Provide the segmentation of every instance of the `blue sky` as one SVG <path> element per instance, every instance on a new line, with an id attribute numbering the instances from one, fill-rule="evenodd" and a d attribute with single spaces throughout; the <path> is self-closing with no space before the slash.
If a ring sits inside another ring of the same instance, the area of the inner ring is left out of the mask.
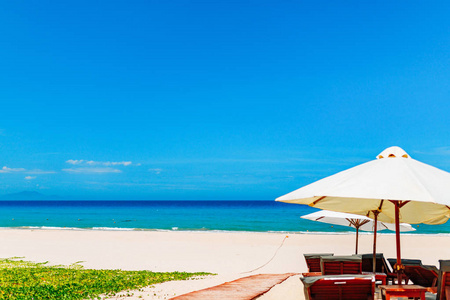
<path id="1" fill-rule="evenodd" d="M 372 159 L 386 147 L 397 145 L 405 149 L 412 157 L 450 172 L 450 4 L 441 2 L 405 1 L 130 1 L 82 1 L 5 1 L 0 4 L 0 96 L 2 116 L 0 120 L 0 195 L 28 190 L 76 199 L 179 199 L 218 200 L 227 199 L 270 200 L 323 177 Z"/>

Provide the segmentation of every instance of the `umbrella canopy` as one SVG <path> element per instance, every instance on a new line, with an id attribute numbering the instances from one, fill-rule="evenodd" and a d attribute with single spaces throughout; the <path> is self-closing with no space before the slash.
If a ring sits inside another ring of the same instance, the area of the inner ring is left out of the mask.
<path id="1" fill-rule="evenodd" d="M 374 225 L 374 220 L 368 217 L 363 216 L 354 214 L 323 210 L 321 210 L 316 212 L 302 216 L 301 218 L 314 221 L 317 221 L 330 224 L 345 226 L 349 226 L 360 230 L 367 231 L 373 231 Z M 395 231 L 395 224 L 378 221 L 377 228 L 378 226 L 378 230 L 383 230 L 387 229 L 390 230 Z M 400 231 L 404 232 L 411 231 L 416 231 L 410 224 L 404 223 L 400 223 Z"/>
<path id="2" fill-rule="evenodd" d="M 344 226 L 348 226 L 352 227 L 356 229 L 356 248 L 355 253 L 358 254 L 358 236 L 359 230 L 368 231 L 374 231 L 375 227 L 375 221 L 371 218 L 359 215 L 353 214 L 330 211 L 325 210 L 321 210 L 307 215 L 301 216 L 301 218 L 309 220 L 338 225 Z M 379 230 L 383 230 L 387 229 L 390 230 L 395 231 L 395 225 L 391 223 L 386 223 L 378 221 L 376 226 Z M 410 224 L 404 223 L 400 223 L 400 231 L 404 232 L 411 231 L 415 230 Z M 374 242 L 376 245 L 376 231 L 375 233 Z"/>
<path id="3" fill-rule="evenodd" d="M 392 147 L 383 151 L 376 159 L 320 180 L 280 197 L 275 201 L 303 204 L 322 209 L 365 215 L 373 215 L 372 211 L 379 211 L 378 220 L 391 223 L 395 223 L 395 204 L 388 200 L 400 201 L 408 204 L 401 208 L 402 213 L 399 221 L 412 224 L 424 223 L 429 224 L 444 224 L 450 217 L 450 173 L 441 170 L 413 159 L 399 147 Z"/>
<path id="4" fill-rule="evenodd" d="M 402 266 L 400 258 L 399 223 L 402 222 L 414 224 L 422 223 L 429 224 L 444 224 L 450 217 L 450 173 L 441 170 L 413 159 L 402 149 L 398 147 L 390 147 L 379 154 L 376 159 L 349 169 L 315 182 L 276 199 L 276 201 L 291 203 L 304 204 L 322 209 L 351 213 L 367 216 L 386 222 L 396 223 L 397 245 L 397 262 L 396 269 L 400 278 Z"/>

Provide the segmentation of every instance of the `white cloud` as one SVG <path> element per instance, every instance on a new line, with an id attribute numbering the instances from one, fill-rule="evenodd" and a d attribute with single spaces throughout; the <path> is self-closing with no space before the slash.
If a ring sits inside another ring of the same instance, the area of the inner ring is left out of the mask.
<path id="1" fill-rule="evenodd" d="M 25 178 L 23 179 L 27 180 L 31 180 L 36 179 L 36 176 L 25 176 Z"/>
<path id="2" fill-rule="evenodd" d="M 104 162 L 103 164 L 107 166 L 112 165 L 112 166 L 119 165 L 128 166 L 132 164 L 132 162 L 130 161 L 123 161 L 121 162 Z"/>
<path id="3" fill-rule="evenodd" d="M 105 168 L 85 168 L 81 167 L 83 168 L 74 168 L 64 169 L 61 171 L 72 173 L 83 173 L 87 174 L 92 173 L 120 173 L 123 171 L 116 169 L 107 167 Z"/>
<path id="4" fill-rule="evenodd" d="M 70 159 L 65 162 L 71 164 L 75 165 L 80 164 L 85 160 L 74 160 Z"/>
<path id="5" fill-rule="evenodd" d="M 450 147 L 446 146 L 447 147 L 439 147 L 432 149 L 431 154 L 442 155 L 442 156 L 446 156 L 450 155 Z"/>
<path id="6" fill-rule="evenodd" d="M 23 168 L 9 168 L 5 166 L 1 169 L 0 168 L 0 173 L 8 173 L 19 172 L 23 172 L 27 170 Z"/>
<path id="7" fill-rule="evenodd" d="M 28 169 L 22 168 L 10 168 L 6 166 L 4 166 L 4 167 L 0 169 L 0 173 L 17 173 L 36 174 L 52 174 L 57 173 L 54 171 L 49 171 L 38 169 L 26 170 Z"/>
<path id="8" fill-rule="evenodd" d="M 85 183 L 95 186 L 115 186 L 138 187 L 151 187 L 163 190 L 203 190 L 205 189 L 191 184 L 176 184 L 154 183 L 138 183 L 132 182 L 134 183 L 126 182 L 91 182 L 93 181 Z"/>
<path id="9" fill-rule="evenodd" d="M 151 172 L 152 172 L 156 174 L 160 174 L 163 170 L 159 168 L 155 168 L 147 170 Z"/>
<path id="10" fill-rule="evenodd" d="M 131 161 L 122 161 L 118 162 L 110 161 L 100 161 L 86 160 L 80 159 L 82 160 L 76 160 L 70 159 L 65 162 L 74 165 L 86 165 L 93 166 L 97 165 L 106 166 L 121 166 L 119 165 L 125 166 L 129 166 L 133 164 Z M 134 164 L 137 165 L 141 165 L 139 164 Z"/>
<path id="11" fill-rule="evenodd" d="M 57 172 L 53 171 L 49 171 L 37 169 L 32 169 L 34 170 L 28 170 L 24 173 L 31 174 L 54 174 Z"/>

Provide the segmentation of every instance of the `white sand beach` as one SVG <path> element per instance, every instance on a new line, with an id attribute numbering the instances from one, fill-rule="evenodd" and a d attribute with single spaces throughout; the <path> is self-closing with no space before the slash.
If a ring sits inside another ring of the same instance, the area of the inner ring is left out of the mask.
<path id="1" fill-rule="evenodd" d="M 307 270 L 302 253 L 332 252 L 338 255 L 349 255 L 354 253 L 355 241 L 355 234 L 297 234 L 238 232 L 191 232 L 121 231 L 67 230 L 51 229 L 47 230 L 15 229 L 1 229 L 0 234 L 0 258 L 23 257 L 27 260 L 39 262 L 48 261 L 52 264 L 70 264 L 80 261 L 87 268 L 137 270 L 166 271 L 211 272 L 218 275 L 202 279 L 165 283 L 147 288 L 126 299 L 168 299 L 174 296 L 216 285 L 245 276 L 267 273 L 301 273 Z M 405 234 L 401 236 L 402 246 L 402 257 L 407 258 L 417 258 L 422 260 L 424 264 L 438 265 L 438 259 L 450 259 L 448 249 L 450 245 L 450 236 L 411 235 Z M 291 300 L 304 299 L 303 288 L 297 277 L 292 277 L 259 298 L 264 300 L 279 299 Z M 380 234 L 378 238 L 378 252 L 384 253 L 385 257 L 395 257 L 395 236 L 391 234 Z M 360 237 L 359 253 L 372 253 L 373 235 L 363 233 Z"/>

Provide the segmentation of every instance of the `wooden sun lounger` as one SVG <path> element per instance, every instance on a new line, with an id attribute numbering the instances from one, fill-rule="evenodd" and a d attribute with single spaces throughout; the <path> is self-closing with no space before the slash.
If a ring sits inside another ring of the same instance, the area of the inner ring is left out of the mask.
<path id="1" fill-rule="evenodd" d="M 360 256 L 351 255 L 353 256 L 321 256 L 321 267 L 322 275 L 328 275 L 351 274 L 362 274 L 362 260 Z"/>
<path id="2" fill-rule="evenodd" d="M 330 275 L 328 276 L 321 276 L 300 278 L 304 284 L 305 300 L 373 300 L 375 291 L 375 279 L 373 276 L 363 275 Z"/>
<path id="3" fill-rule="evenodd" d="M 314 272 L 302 273 L 303 277 L 313 276 L 330 275 L 351 274 L 375 275 L 376 282 L 380 282 L 382 284 L 387 284 L 387 274 L 379 272 L 373 274 L 372 271 L 368 272 L 364 272 L 362 268 L 362 260 L 360 255 L 353 255 L 351 256 L 321 256 L 321 272 Z"/>
<path id="4" fill-rule="evenodd" d="M 313 276 L 330 275 L 353 274 L 362 274 L 362 264 L 361 257 L 357 255 L 352 255 L 350 256 L 320 256 L 320 272 L 316 272 L 302 273 L 303 277 Z"/>
<path id="5" fill-rule="evenodd" d="M 377 260 L 375 262 L 376 266 L 376 272 L 383 273 L 393 273 L 384 257 L 383 253 L 376 253 L 375 259 Z M 363 254 L 361 255 L 362 261 L 362 267 L 363 271 L 370 272 L 374 271 L 373 270 L 373 254 L 372 253 L 368 254 Z"/>
<path id="6" fill-rule="evenodd" d="M 389 281 L 393 284 L 397 278 L 397 274 L 392 271 L 390 267 L 383 254 L 384 253 L 377 253 L 375 257 L 376 261 L 375 260 L 376 268 L 376 274 L 380 274 L 378 275 L 382 278 L 381 274 L 386 274 L 386 284 L 390 282 Z M 373 253 L 369 254 L 361 254 L 362 262 L 362 269 L 363 273 L 373 273 Z M 405 281 L 407 280 L 406 276 L 402 276 Z"/>
<path id="7" fill-rule="evenodd" d="M 313 253 L 311 254 L 304 254 L 304 255 L 308 269 L 308 272 L 321 272 L 320 259 L 321 256 L 332 256 L 335 254 L 331 253 Z"/>
<path id="8" fill-rule="evenodd" d="M 361 255 L 354 255 L 350 256 L 330 256 L 332 257 L 323 256 L 321 259 L 321 263 L 322 273 L 304 273 L 303 276 L 333 275 L 346 274 L 353 274 L 374 275 L 376 282 L 380 282 L 382 284 L 387 284 L 387 275 L 384 273 L 378 272 L 374 274 L 372 271 L 366 273 L 362 268 L 362 259 Z"/>
<path id="9" fill-rule="evenodd" d="M 423 265 L 417 266 L 411 266 L 405 264 L 405 271 L 404 269 L 405 274 L 414 284 L 419 285 L 426 287 L 436 287 L 438 278 L 438 269 L 434 266 Z"/>
<path id="10" fill-rule="evenodd" d="M 440 264 L 438 285 L 437 294 L 437 300 L 450 300 L 450 260 L 440 260 L 439 262 Z"/>
<path id="11" fill-rule="evenodd" d="M 422 264 L 421 260 L 407 259 L 402 259 L 402 263 L 404 266 L 404 274 L 413 284 L 418 285 L 425 287 L 436 287 L 438 278 L 438 270 L 435 266 L 427 265 Z M 397 261 L 389 258 L 391 265 Z"/>

